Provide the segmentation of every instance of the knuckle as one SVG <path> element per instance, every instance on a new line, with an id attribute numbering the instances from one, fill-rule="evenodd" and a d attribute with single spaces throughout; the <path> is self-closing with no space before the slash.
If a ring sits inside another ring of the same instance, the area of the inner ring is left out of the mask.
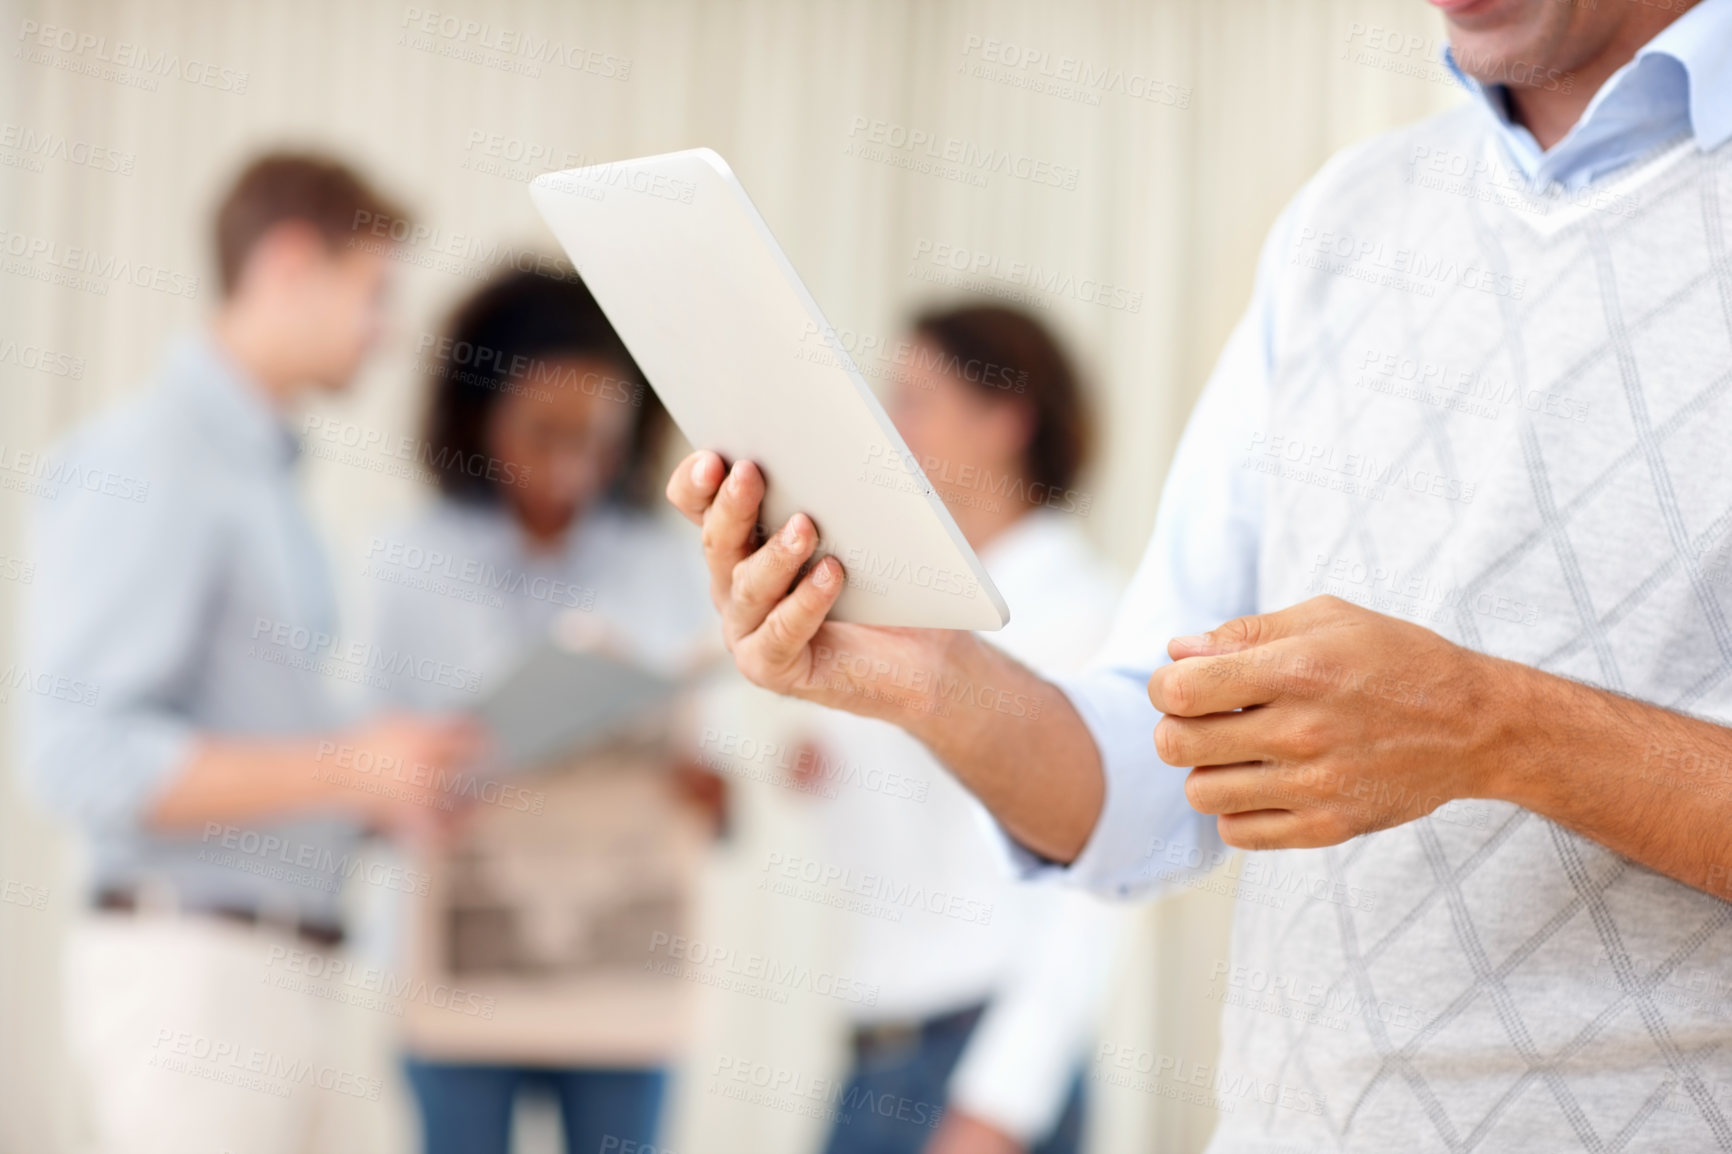
<path id="1" fill-rule="evenodd" d="M 1352 603 L 1332 594 L 1321 594 L 1303 603 L 1300 607 L 1303 611 L 1302 618 L 1308 628 L 1314 629 L 1318 627 L 1341 623 L 1346 618 L 1360 609 Z"/>
<path id="2" fill-rule="evenodd" d="M 751 592 L 751 576 L 747 562 L 742 561 L 733 567 L 730 574 L 727 595 L 729 602 L 737 605 L 747 601 Z"/>
<path id="3" fill-rule="evenodd" d="M 798 646 L 798 639 L 794 635 L 786 617 L 778 614 L 767 618 L 761 629 L 764 639 L 764 643 L 770 655 L 778 659 L 786 655 Z"/>
<path id="4" fill-rule="evenodd" d="M 1235 819 L 1230 815 L 1220 815 L 1217 820 L 1218 833 L 1223 843 L 1234 849 L 1251 850 L 1261 848 L 1250 835 L 1245 823 Z"/>
<path id="5" fill-rule="evenodd" d="M 1217 811 L 1212 806 L 1214 792 L 1204 775 L 1194 771 L 1185 778 L 1184 789 L 1186 799 L 1193 809 L 1202 813 L 1212 813 Z"/>
<path id="6" fill-rule="evenodd" d="M 1246 820 L 1233 823 L 1237 839 L 1236 846 L 1247 851 L 1265 851 L 1281 848 L 1283 844 L 1282 840 L 1264 824 L 1254 820 Z"/>
<path id="7" fill-rule="evenodd" d="M 1161 720 L 1155 728 L 1154 741 L 1156 751 L 1161 760 L 1169 765 L 1183 765 L 1184 744 L 1178 723 L 1169 717 Z"/>
<path id="8" fill-rule="evenodd" d="M 711 511 L 703 517 L 700 527 L 700 541 L 705 554 L 713 554 L 721 550 L 725 544 L 720 527 L 712 505 Z"/>
<path id="9" fill-rule="evenodd" d="M 752 684 L 765 688 L 772 688 L 773 672 L 761 652 L 750 646 L 741 646 L 734 651 L 736 668 Z"/>
<path id="10" fill-rule="evenodd" d="M 1344 813 L 1334 810 L 1326 810 L 1319 813 L 1308 825 L 1306 834 L 1309 844 L 1316 846 L 1334 845 L 1345 841 L 1354 835 L 1353 825 Z"/>
<path id="11" fill-rule="evenodd" d="M 1314 718 L 1302 718 L 1292 722 L 1279 739 L 1280 749 L 1290 760 L 1309 761 L 1320 757 L 1328 751 L 1330 744 L 1326 727 Z"/>
<path id="12" fill-rule="evenodd" d="M 1197 693 L 1189 678 L 1170 665 L 1160 684 L 1162 701 L 1155 704 L 1164 712 L 1172 714 L 1187 715 L 1195 705 L 1197 698 Z"/>
<path id="13" fill-rule="evenodd" d="M 796 605 L 804 612 L 816 614 L 826 612 L 829 598 L 829 591 L 818 586 L 815 580 L 803 579 L 796 585 L 793 595 Z"/>
<path id="14" fill-rule="evenodd" d="M 1247 646 L 1255 646 L 1260 643 L 1261 627 L 1260 618 L 1253 616 L 1236 618 L 1224 624 L 1216 632 L 1226 640 Z"/>

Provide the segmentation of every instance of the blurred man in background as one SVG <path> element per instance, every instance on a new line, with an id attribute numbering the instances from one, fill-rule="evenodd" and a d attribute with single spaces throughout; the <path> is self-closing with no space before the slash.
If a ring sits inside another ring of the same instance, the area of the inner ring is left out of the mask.
<path id="1" fill-rule="evenodd" d="M 917 905 L 896 922 L 844 912 L 839 968 L 878 991 L 874 1004 L 854 1006 L 853 1066 L 825 1154 L 1075 1154 L 1081 1148 L 1086 1101 L 1080 1067 L 1106 988 L 1122 914 L 1086 895 L 1018 884 L 1007 874 L 979 807 L 916 740 L 892 724 L 825 710 L 816 725 L 820 756 L 801 768 L 858 767 L 861 776 L 899 784 L 823 802 L 822 837 L 827 857 L 858 874 L 906 881 L 950 900 L 941 911 Z M 899 478 L 919 463 L 1016 614 L 995 640 L 1018 658 L 1058 674 L 1079 669 L 1105 638 L 1118 583 L 1088 543 L 1077 520 L 1091 502 L 1073 486 L 1093 444 L 1093 428 L 1081 381 L 1056 339 L 1035 319 L 1010 308 L 985 304 L 926 314 L 916 320 L 907 363 L 894 382 L 889 410 L 915 461 L 886 462 L 873 484 Z"/>
<path id="2" fill-rule="evenodd" d="M 89 914 L 72 931 L 65 977 L 70 1047 L 85 1079 L 101 1151 L 298 1151 L 309 1143 L 321 1099 L 366 1084 L 334 1055 L 336 1002 L 281 985 L 291 958 L 335 961 L 345 935 L 337 890 L 358 868 L 357 839 L 367 825 L 411 832 L 432 822 L 439 800 L 418 786 L 468 758 L 475 738 L 462 724 L 389 718 L 347 731 L 332 681 L 442 674 L 436 657 L 372 653 L 338 637 L 331 585 L 294 480 L 298 447 L 286 420 L 306 396 L 347 389 L 382 330 L 390 252 L 352 242 L 357 222 L 402 215 L 347 167 L 316 156 L 270 155 L 248 166 L 224 198 L 214 222 L 221 300 L 206 330 L 179 343 L 149 390 L 76 433 L 57 453 L 70 482 L 36 525 L 40 577 L 29 614 L 28 665 L 71 689 L 32 697 L 25 759 L 36 794 L 86 835 L 92 872 Z M 396 771 L 394 789 L 361 793 L 335 772 L 339 750 Z"/>

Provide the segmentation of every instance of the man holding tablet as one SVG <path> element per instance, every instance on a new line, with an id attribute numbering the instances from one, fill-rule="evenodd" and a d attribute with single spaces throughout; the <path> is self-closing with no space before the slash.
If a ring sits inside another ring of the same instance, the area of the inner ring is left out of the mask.
<path id="1" fill-rule="evenodd" d="M 833 557 L 796 579 L 817 544 L 811 519 L 795 514 L 761 545 L 754 536 L 764 479 L 754 465 L 699 451 L 675 470 L 668 498 L 702 528 L 713 593 L 736 664 L 761 686 L 900 724 L 927 745 L 993 812 L 1032 872 L 1059 872 L 1098 891 L 1128 896 L 1207 871 L 1227 846 L 1255 851 L 1245 877 L 1296 880 L 1290 904 L 1241 901 L 1222 987 L 1279 993 L 1226 998 L 1221 1061 L 1200 1080 L 1228 1101 L 1213 1150 L 1732 1150 L 1732 1028 L 1724 976 L 1732 963 L 1732 648 L 1732 476 L 1721 463 L 1732 425 L 1732 264 L 1725 232 L 1732 213 L 1732 3 L 1563 5 L 1551 0 L 1439 0 L 1470 105 L 1347 151 L 1329 164 L 1284 212 L 1265 248 L 1252 307 L 1231 338 L 1180 443 L 1146 557 L 1093 671 L 1051 684 L 968 633 L 825 622 L 845 575 Z M 955 687 L 981 686 L 1040 707 L 1004 712 Z"/>

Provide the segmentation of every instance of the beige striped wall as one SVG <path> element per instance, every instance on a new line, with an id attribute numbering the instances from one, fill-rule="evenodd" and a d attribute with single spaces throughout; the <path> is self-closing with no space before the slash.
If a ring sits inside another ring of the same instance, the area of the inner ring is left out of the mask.
<path id="1" fill-rule="evenodd" d="M 1140 553 L 1180 425 L 1248 292 L 1254 255 L 1279 206 L 1334 148 L 1457 100 L 1426 59 L 1438 29 L 1421 0 L 1143 0 L 1139 3 L 933 0 L 417 0 L 152 0 L 148 3 L 0 1 L 0 134 L 0 241 L 41 240 L 206 280 L 193 300 L 120 282 L 99 296 L 0 270 L 0 453 L 33 449 L 134 388 L 171 331 L 196 323 L 209 302 L 202 215 L 223 178 L 251 149 L 304 142 L 336 149 L 366 167 L 440 233 L 540 248 L 546 243 L 517 173 L 485 171 L 487 140 L 595 161 L 708 144 L 728 157 L 836 327 L 889 337 L 911 306 L 954 291 L 912 276 L 923 244 L 957 246 L 1006 266 L 1018 261 L 1119 288 L 1135 311 L 1061 298 L 1042 302 L 1088 368 L 1107 418 L 1088 527 L 1104 550 L 1127 569 Z M 56 1031 L 57 942 L 75 897 L 76 860 L 63 836 L 30 811 L 8 773 L 0 777 L 0 878 L 48 888 L 43 911 L 0 902 L 0 1151 L 52 1154 L 71 1149 L 77 1114 Z M 1211 1013 L 1196 996 L 1225 941 L 1222 901 L 1194 895 L 1138 910 L 1110 1018 L 1114 1039 L 1204 1062 L 1215 1046 Z M 415 416 L 408 362 L 414 334 L 475 281 L 439 270 L 405 266 L 396 343 L 335 413 L 388 431 L 408 430 Z M 1065 188 L 995 174 L 983 189 L 847 153 L 876 123 L 1047 161 Z M 594 51 L 589 71 L 544 64 L 538 77 L 428 50 L 407 25 L 425 10 Z M 811 1124 L 716 1099 L 691 1081 L 678 1093 L 673 1151 L 796 1151 Z M 367 528 L 418 499 L 407 485 L 312 461 L 308 488 L 335 554 L 351 557 Z M 1130 1092 L 1105 1093 L 1098 1104 L 1096 1150 L 1200 1150 L 1212 1115 Z M 717 1003 L 705 1012 L 704 1045 L 719 1050 L 754 1038 L 816 1068 L 832 1060 L 832 1023 L 763 1020 L 763 1010 Z M 1094 104 L 1028 88 L 1011 69 L 976 76 L 990 44 L 1076 60 L 1155 100 L 1107 91 Z M 25 584 L 7 577 L 6 558 L 24 558 L 29 498 L 0 490 L 0 669 L 12 661 Z M 5 144 L 30 133 L 109 151 L 119 173 L 48 157 L 36 172 Z M 798 933 L 751 906 L 748 886 L 721 870 L 714 885 L 718 916 L 773 936 Z M 179 59 L 183 72 L 151 79 L 136 63 L 117 80 L 101 72 L 95 43 Z M 406 1149 L 410 1134 L 394 1096 L 359 1120 L 367 1149 Z M 3 354 L 7 340 L 82 358 L 77 380 L 21 365 Z M 746 837 L 797 837 L 775 798 L 752 799 Z M 376 1025 L 358 1031 L 356 1048 L 383 1063 L 389 1046 Z M 30 31 L 49 27 L 73 50 L 37 48 Z M 9 704 L 0 715 L 10 750 L 16 723 Z M 1390 29 L 1419 54 L 1391 53 Z"/>

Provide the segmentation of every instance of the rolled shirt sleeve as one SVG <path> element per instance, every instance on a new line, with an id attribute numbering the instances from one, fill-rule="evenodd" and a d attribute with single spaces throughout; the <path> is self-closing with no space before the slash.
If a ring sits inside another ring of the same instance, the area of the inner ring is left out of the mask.
<path id="1" fill-rule="evenodd" d="M 1121 604 L 1106 645 L 1085 672 L 1055 680 L 1089 728 L 1100 754 L 1106 786 L 1102 810 L 1085 848 L 1068 867 L 1047 861 L 1006 837 L 1013 868 L 1025 876 L 1053 876 L 1104 895 L 1127 898 L 1150 894 L 1205 873 L 1225 857 L 1213 818 L 1194 812 L 1184 795 L 1185 768 L 1168 766 L 1156 755 L 1152 734 L 1160 717 L 1147 697 L 1147 681 L 1157 667 L 1169 661 L 1165 647 L 1172 637 L 1205 632 L 1232 618 L 1256 612 L 1263 497 L 1262 475 L 1247 466 L 1249 452 L 1269 407 L 1273 286 L 1291 241 L 1295 206 L 1288 207 L 1264 245 L 1252 304 L 1232 333 L 1183 434 L 1164 487 L 1151 540 Z"/>
<path id="2" fill-rule="evenodd" d="M 199 640 L 217 562 L 216 531 L 206 503 L 176 498 L 191 481 L 159 457 L 151 461 L 100 441 L 66 452 L 67 472 L 92 467 L 153 479 L 142 500 L 124 500 L 68 484 L 42 503 L 33 529 L 37 564 L 22 664 L 35 683 L 25 702 L 24 761 L 27 785 L 49 811 L 92 832 L 134 826 L 189 757 L 195 734 L 182 704 L 185 686 L 196 674 Z"/>

